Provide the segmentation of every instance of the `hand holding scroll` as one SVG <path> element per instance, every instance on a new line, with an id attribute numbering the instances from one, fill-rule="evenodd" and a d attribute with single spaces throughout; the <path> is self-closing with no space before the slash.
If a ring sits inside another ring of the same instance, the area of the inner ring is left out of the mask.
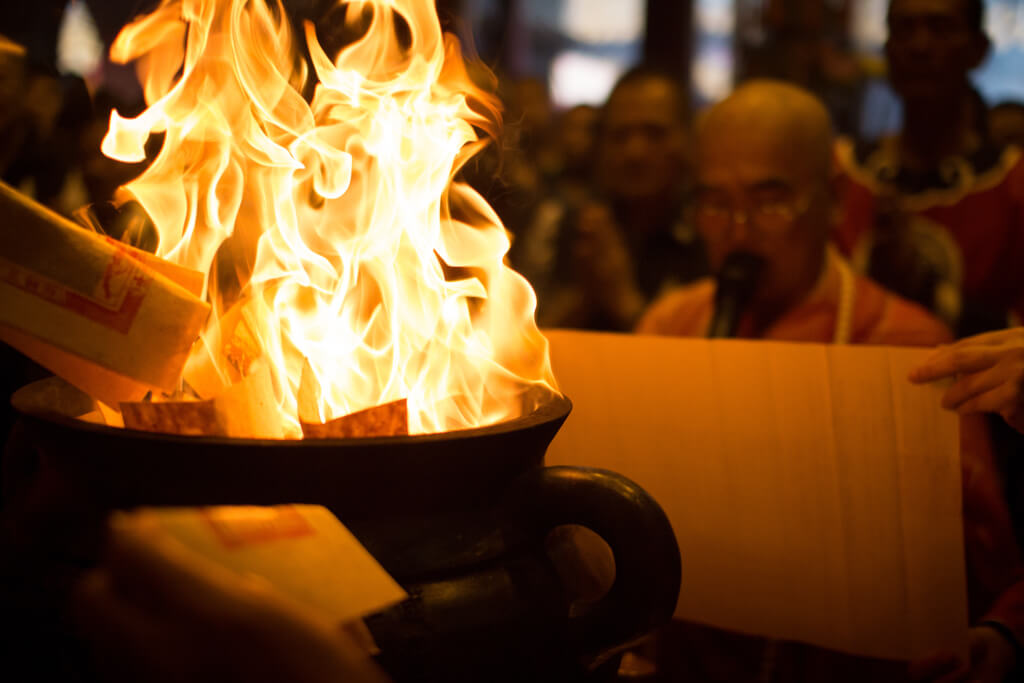
<path id="1" fill-rule="evenodd" d="M 923 363 L 911 372 L 909 379 L 917 384 L 954 376 L 955 380 L 943 395 L 942 406 L 962 414 L 988 412 L 998 413 L 1017 431 L 1024 433 L 1024 326 L 967 337 L 954 344 L 940 347 Z"/>
<path id="2" fill-rule="evenodd" d="M 1015 667 L 1015 654 L 1013 646 L 995 629 L 984 626 L 969 629 L 968 636 L 968 649 L 969 661 L 965 662 L 955 653 L 951 651 L 940 652 L 912 663 L 910 667 L 910 675 L 913 680 L 940 683 L 1002 683 Z"/>

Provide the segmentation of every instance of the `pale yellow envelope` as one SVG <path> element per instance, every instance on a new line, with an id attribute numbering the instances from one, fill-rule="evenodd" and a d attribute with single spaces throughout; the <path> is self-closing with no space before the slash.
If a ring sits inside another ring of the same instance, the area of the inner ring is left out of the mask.
<path id="1" fill-rule="evenodd" d="M 282 505 L 278 506 L 224 506 L 197 508 L 146 508 L 130 513 L 121 513 L 114 524 L 130 524 L 134 521 L 157 522 L 161 528 L 188 548 L 240 574 L 253 574 L 263 577 L 278 589 L 297 601 L 320 612 L 333 621 L 346 622 L 358 619 L 405 599 L 406 593 L 328 509 L 315 505 Z"/>

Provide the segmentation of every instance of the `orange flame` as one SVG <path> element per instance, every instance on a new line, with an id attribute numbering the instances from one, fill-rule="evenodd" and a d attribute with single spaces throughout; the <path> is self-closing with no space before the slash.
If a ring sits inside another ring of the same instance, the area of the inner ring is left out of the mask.
<path id="1" fill-rule="evenodd" d="M 484 144 L 476 129 L 494 130 L 498 103 L 470 80 L 456 37 L 442 33 L 432 2 L 405 0 L 350 2 L 335 8 L 339 32 L 355 37 L 332 58 L 321 45 L 312 22 L 303 26 L 311 73 L 282 5 L 276 0 L 164 0 L 155 11 L 124 28 L 111 49 L 116 62 L 136 60 L 149 108 L 133 120 L 112 115 L 103 153 L 123 161 L 140 161 L 150 136 L 163 133 L 162 149 L 146 171 L 123 189 L 147 210 L 160 236 L 158 255 L 207 274 L 205 288 L 215 311 L 185 370 L 189 383 L 221 389 L 245 376 L 253 355 L 268 363 L 286 437 L 299 437 L 299 395 L 311 390 L 320 422 L 400 398 L 408 399 L 410 432 L 419 433 L 474 427 L 517 417 L 555 390 L 545 339 L 534 324 L 535 295 L 525 280 L 502 263 L 510 242 L 496 214 L 472 188 L 454 179 L 459 168 Z"/>

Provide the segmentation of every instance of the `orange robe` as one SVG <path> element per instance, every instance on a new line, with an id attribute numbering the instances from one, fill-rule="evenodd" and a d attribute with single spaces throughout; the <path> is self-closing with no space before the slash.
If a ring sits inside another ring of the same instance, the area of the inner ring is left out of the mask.
<path id="1" fill-rule="evenodd" d="M 952 338 L 948 328 L 921 307 L 889 293 L 870 280 L 860 275 L 854 275 L 853 307 L 849 342 L 861 344 L 927 346 L 949 342 Z M 824 270 L 815 286 L 802 302 L 785 313 L 758 338 L 780 341 L 831 342 L 837 322 L 837 313 L 841 284 L 840 268 L 842 257 L 829 248 Z M 715 287 L 713 279 L 706 278 L 666 293 L 645 312 L 635 329 L 637 333 L 673 336 L 705 337 L 713 312 Z M 753 322 L 748 314 L 740 319 L 737 338 L 753 338 Z"/>
<path id="2" fill-rule="evenodd" d="M 1024 570 L 994 461 L 988 428 L 982 416 L 961 417 L 961 458 L 965 547 L 971 624 L 984 619 L 1005 623 L 1024 643 Z M 694 654 L 684 670 L 675 670 L 681 676 L 715 678 L 719 669 L 730 670 L 729 680 L 763 680 L 765 660 L 770 658 L 775 677 L 767 676 L 768 680 L 903 680 L 905 671 L 902 665 L 850 657 L 795 643 L 774 643 L 767 647 L 763 640 L 687 624 L 673 624 L 672 647 Z M 949 342 L 952 336 L 947 328 L 922 307 L 897 297 L 861 275 L 853 275 L 854 293 L 849 338 L 850 343 L 928 346 Z M 840 300 L 842 257 L 829 248 L 821 277 L 803 301 L 781 316 L 760 338 L 782 341 L 828 343 L 833 340 Z M 710 278 L 666 293 L 645 312 L 635 329 L 639 333 L 690 337 L 705 336 L 713 311 L 715 284 Z M 707 654 L 727 642 L 730 653 L 727 661 L 707 661 Z M 748 316 L 741 318 L 737 337 L 751 338 L 752 323 Z"/>

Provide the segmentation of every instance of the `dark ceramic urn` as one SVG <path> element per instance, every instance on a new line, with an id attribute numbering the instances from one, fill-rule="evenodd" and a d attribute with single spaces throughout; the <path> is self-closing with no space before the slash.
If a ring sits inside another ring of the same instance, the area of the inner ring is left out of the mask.
<path id="1" fill-rule="evenodd" d="M 175 436 L 106 427 L 74 419 L 75 394 L 55 398 L 53 381 L 26 386 L 12 398 L 21 420 L 6 450 L 4 472 L 5 501 L 45 480 L 58 481 L 64 502 L 76 509 L 75 540 L 84 547 L 109 510 L 139 506 L 237 504 L 318 503 L 331 509 L 410 595 L 406 601 L 366 619 L 380 652 L 378 659 L 396 681 L 542 681 L 593 680 L 613 671 L 617 651 L 671 618 L 679 590 L 681 560 L 672 529 L 658 504 L 634 483 L 615 473 L 581 467 L 544 467 L 544 451 L 572 409 L 565 397 L 554 397 L 531 414 L 498 425 L 440 434 L 366 439 L 284 441 Z M 615 579 L 605 596 L 583 603 L 547 551 L 551 530 L 570 524 L 590 528 L 606 542 L 614 557 Z M 88 565 L 88 549 L 78 555 Z M 88 398 L 79 396 L 84 411 Z"/>

